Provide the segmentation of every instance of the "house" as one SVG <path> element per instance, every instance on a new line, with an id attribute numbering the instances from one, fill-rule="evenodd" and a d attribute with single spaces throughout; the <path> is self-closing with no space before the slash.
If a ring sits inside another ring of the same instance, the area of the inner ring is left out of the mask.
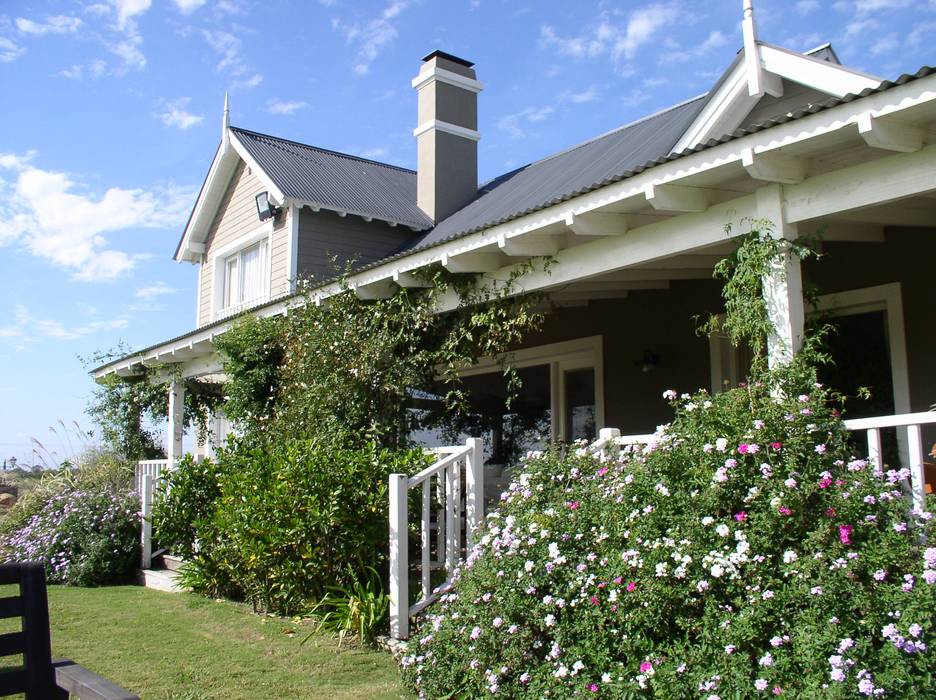
<path id="1" fill-rule="evenodd" d="M 839 323 L 831 380 L 847 389 L 871 385 L 873 402 L 854 407 L 852 415 L 920 414 L 936 402 L 936 298 L 931 275 L 936 246 L 936 73 L 930 66 L 888 81 L 843 66 L 829 44 L 801 53 L 759 40 L 750 3 L 746 3 L 742 48 L 710 91 L 477 186 L 478 98 L 483 89 L 472 63 L 438 50 L 425 57 L 412 83 L 419 105 L 414 136 L 419 166 L 413 171 L 231 126 L 225 103 L 221 141 L 173 258 L 199 270 L 195 328 L 97 368 L 93 376 L 132 375 L 143 366 L 171 364 L 182 371 L 171 387 L 169 461 L 181 455 L 184 379 L 223 376 L 212 342 L 240 314 L 279 315 L 297 300 L 296 280 L 308 279 L 317 302 L 339 291 L 329 260 L 356 261 L 348 283 L 363 300 L 386 297 L 399 288 L 423 284 L 413 273 L 430 265 L 477 276 L 480 284 L 494 284 L 533 256 L 552 256 L 556 263 L 548 273 L 533 272 L 520 279 L 521 288 L 549 295 L 546 326 L 514 353 L 524 379 L 525 416 L 558 440 L 592 437 L 605 425 L 643 434 L 668 417 L 662 389 L 731 386 L 744 377 L 744 351 L 696 334 L 694 316 L 718 310 L 721 297 L 711 271 L 748 220 L 769 219 L 780 237 L 821 232 L 824 259 L 819 265 L 789 263 L 766 281 L 775 331 L 769 340 L 771 362 L 782 362 L 798 348 L 806 316 L 821 310 Z M 890 451 L 914 467 L 915 485 L 923 487 L 921 431 L 928 445 L 936 440 L 928 415 L 879 423 L 902 426 Z M 465 369 L 466 382 L 496 411 L 499 388 L 494 361 Z M 822 290 L 818 310 L 803 305 L 804 281 Z M 487 438 L 494 444 L 505 438 L 493 428 Z M 218 417 L 219 438 L 228 429 Z"/>

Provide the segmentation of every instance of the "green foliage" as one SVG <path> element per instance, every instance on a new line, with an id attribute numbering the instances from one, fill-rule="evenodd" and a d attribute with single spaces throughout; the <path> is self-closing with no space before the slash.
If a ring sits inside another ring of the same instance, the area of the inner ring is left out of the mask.
<path id="1" fill-rule="evenodd" d="M 805 382 L 809 372 L 796 371 L 779 384 L 784 399 L 763 383 L 709 397 L 704 391 L 673 402 L 677 417 L 644 449 L 554 451 L 527 462 L 450 591 L 422 620 L 405 673 L 406 682 L 425 697 L 477 697 L 490 694 L 492 685 L 503 697 L 639 697 L 680 698 L 704 696 L 757 697 L 777 687 L 784 697 L 857 697 L 863 680 L 895 697 L 929 697 L 936 693 L 932 652 L 924 651 L 934 640 L 932 609 L 936 602 L 936 551 L 922 543 L 936 531 L 929 511 L 910 518 L 903 492 L 909 471 L 880 471 L 856 457 L 826 388 Z"/>
<path id="2" fill-rule="evenodd" d="M 147 368 L 142 374 L 123 378 L 113 373 L 98 381 L 86 411 L 100 428 L 102 443 L 112 452 L 132 460 L 164 458 L 165 454 L 160 445 L 159 431 L 153 426 L 167 419 L 169 383 L 160 379 L 156 368 Z M 204 440 L 207 433 L 207 424 L 211 411 L 220 404 L 220 397 L 212 384 L 198 380 L 187 380 L 186 385 L 184 416 L 185 425 L 197 429 L 199 440 Z M 95 365 L 128 354 L 127 346 L 119 346 L 113 350 L 96 353 L 85 360 L 85 365 Z"/>
<path id="3" fill-rule="evenodd" d="M 459 411 L 466 398 L 460 387 L 458 370 L 484 357 L 498 357 L 517 344 L 527 332 L 540 326 L 542 315 L 531 311 L 535 298 L 513 296 L 518 278 L 535 267 L 531 261 L 521 267 L 498 288 L 477 288 L 472 280 L 438 271 L 426 275 L 431 289 L 402 289 L 388 299 L 364 301 L 348 289 L 319 305 L 309 296 L 281 319 L 245 319 L 215 341 L 227 375 L 225 413 L 236 421 L 248 439 L 272 440 L 336 434 L 359 436 L 360 441 L 374 440 L 386 447 L 403 447 L 415 417 L 408 407 L 415 392 L 438 392 L 440 377 L 447 412 Z M 455 309 L 441 315 L 436 310 L 445 294 L 461 300 Z"/>
<path id="4" fill-rule="evenodd" d="M 188 554 L 184 581 L 203 593 L 249 599 L 256 608 L 282 614 L 306 613 L 327 591 L 329 586 L 352 586 L 356 580 L 366 580 L 368 567 L 381 568 L 387 554 L 387 477 L 392 473 L 413 473 L 427 464 L 421 451 L 388 451 L 371 442 L 361 448 L 340 436 L 332 439 L 283 440 L 261 446 L 251 441 L 233 441 L 228 448 L 219 451 L 217 468 L 186 461 L 165 479 L 169 495 L 156 510 L 156 527 L 162 538 L 170 530 L 178 537 L 173 546 Z M 183 527 L 186 517 L 194 518 L 190 528 Z M 183 493 L 176 496 L 177 484 Z"/>
<path id="5" fill-rule="evenodd" d="M 380 575 L 373 567 L 366 567 L 364 578 L 355 580 L 350 586 L 328 586 L 325 596 L 313 607 L 311 614 L 319 619 L 316 630 L 304 639 L 303 644 L 317 632 L 324 631 L 338 636 L 340 648 L 346 637 L 351 636 L 364 643 L 372 644 L 376 635 L 387 625 L 389 617 L 389 598 L 384 591 Z"/>
<path id="6" fill-rule="evenodd" d="M 283 333 L 284 321 L 282 317 L 261 318 L 248 315 L 238 320 L 228 331 L 214 340 L 215 349 L 220 353 L 228 380 L 225 386 L 224 409 L 227 417 L 244 427 L 247 431 L 262 430 L 271 413 L 278 394 L 279 368 L 284 356 Z"/>
<path id="7" fill-rule="evenodd" d="M 110 583 L 125 576 L 138 565 L 140 552 L 139 498 L 131 489 L 131 466 L 107 452 L 93 451 L 83 455 L 78 465 L 46 473 L 38 485 L 18 501 L 0 527 L 0 554 L 4 561 L 43 561 L 49 582 L 88 586 Z"/>

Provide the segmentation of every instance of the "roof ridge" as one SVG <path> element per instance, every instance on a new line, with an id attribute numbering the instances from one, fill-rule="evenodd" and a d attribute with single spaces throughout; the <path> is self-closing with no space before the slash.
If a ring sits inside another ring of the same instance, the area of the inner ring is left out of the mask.
<path id="1" fill-rule="evenodd" d="M 240 127 L 231 126 L 230 129 L 239 132 L 290 144 L 319 152 L 387 168 L 409 173 L 416 174 L 415 170 L 355 155 L 300 142 Z"/>

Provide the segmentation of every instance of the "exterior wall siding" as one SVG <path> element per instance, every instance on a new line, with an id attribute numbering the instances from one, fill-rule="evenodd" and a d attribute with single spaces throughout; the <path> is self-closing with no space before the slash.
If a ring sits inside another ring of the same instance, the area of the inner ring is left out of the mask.
<path id="1" fill-rule="evenodd" d="M 303 208 L 299 218 L 297 276 L 301 279 L 318 283 L 334 277 L 348 262 L 353 261 L 357 265 L 365 265 L 385 257 L 413 238 L 415 234 L 405 226 L 391 227 L 387 223 L 375 221 L 367 222 L 361 218 L 351 215 L 340 217 L 335 212 L 325 211 L 314 212 L 307 208 Z M 338 267 L 331 261 L 333 256 Z"/>
<path id="2" fill-rule="evenodd" d="M 202 326 L 213 321 L 212 299 L 215 283 L 215 251 L 242 237 L 258 231 L 269 224 L 258 221 L 254 196 L 266 188 L 262 183 L 242 162 L 236 170 L 210 230 L 206 243 L 206 256 L 200 272 L 200 285 L 198 297 L 198 325 Z M 290 244 L 288 217 L 280 214 L 275 221 L 271 248 L 269 252 L 270 262 L 271 295 L 274 297 L 289 291 L 289 266 Z"/>

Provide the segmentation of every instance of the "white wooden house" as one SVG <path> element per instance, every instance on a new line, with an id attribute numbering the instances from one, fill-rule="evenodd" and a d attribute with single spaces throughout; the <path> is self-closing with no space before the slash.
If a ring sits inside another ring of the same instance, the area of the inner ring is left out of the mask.
<path id="1" fill-rule="evenodd" d="M 779 237 L 822 231 L 824 260 L 817 264 L 786 264 L 767 283 L 775 326 L 768 348 L 772 362 L 782 362 L 797 349 L 808 314 L 801 292 L 805 280 L 821 289 L 821 309 L 841 321 L 836 382 L 873 385 L 876 402 L 863 409 L 874 414 L 917 414 L 866 425 L 913 424 L 898 436 L 899 457 L 913 465 L 916 488 L 923 490 L 922 443 L 936 442 L 929 409 L 936 399 L 936 70 L 929 67 L 888 81 L 842 66 L 830 45 L 800 53 L 759 40 L 748 2 L 742 50 L 709 92 L 482 184 L 477 184 L 478 99 L 483 87 L 470 62 L 438 51 L 425 57 L 412 84 L 418 95 L 416 172 L 232 127 L 225 109 L 222 139 L 174 257 L 198 269 L 199 287 L 194 329 L 97 368 L 94 376 L 131 375 L 144 365 L 175 364 L 184 378 L 222 376 L 212 342 L 240 313 L 281 314 L 295 301 L 295 280 L 311 276 L 314 297 L 322 301 L 340 289 L 326 264 L 329 252 L 358 263 L 349 283 L 362 299 L 381 298 L 419 282 L 411 273 L 431 265 L 478 276 L 480 284 L 496 283 L 531 256 L 554 256 L 550 274 L 534 272 L 519 280 L 523 290 L 549 293 L 546 327 L 516 350 L 515 359 L 527 374 L 530 403 L 538 405 L 552 438 L 569 440 L 611 425 L 627 433 L 646 433 L 669 417 L 662 390 L 730 386 L 743 376 L 744 358 L 726 343 L 697 336 L 694 316 L 719 310 L 719 284 L 712 280 L 712 266 L 730 250 L 743 220 L 770 219 Z M 184 380 L 171 386 L 169 459 L 182 450 L 181 407 Z M 493 373 L 495 366 L 466 367 L 467 375 Z"/>

